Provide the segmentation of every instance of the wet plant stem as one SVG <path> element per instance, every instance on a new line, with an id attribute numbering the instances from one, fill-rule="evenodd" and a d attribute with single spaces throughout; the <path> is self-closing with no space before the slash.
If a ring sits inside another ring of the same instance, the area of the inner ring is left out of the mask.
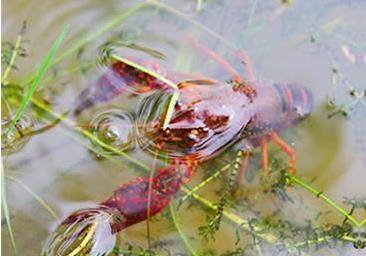
<path id="1" fill-rule="evenodd" d="M 178 89 L 177 85 L 173 82 L 161 75 L 156 72 L 153 71 L 148 69 L 137 63 L 122 57 L 114 54 L 111 54 L 110 57 L 115 60 L 118 61 L 122 62 L 136 69 L 153 77 L 156 78 L 165 83 L 174 89 Z"/>
<path id="2" fill-rule="evenodd" d="M 19 185 L 27 192 L 38 201 L 38 203 L 44 207 L 57 221 L 59 218 L 59 217 L 53 209 L 41 198 L 35 193 L 25 184 L 20 180 L 10 175 L 6 175 L 6 178 L 15 182 Z"/>
<path id="3" fill-rule="evenodd" d="M 289 175 L 290 180 L 308 191 L 313 194 L 318 198 L 322 200 L 337 211 L 347 219 L 353 224 L 358 227 L 360 227 L 364 221 L 360 223 L 359 221 L 358 221 L 351 215 L 345 210 L 328 197 L 321 191 L 317 190 L 307 183 L 303 181 L 298 177 L 293 175 Z"/>
<path id="4" fill-rule="evenodd" d="M 10 61 L 4 72 L 4 73 L 1 79 L 1 83 L 2 85 L 6 83 L 7 81 L 7 79 L 14 65 L 16 57 L 17 57 L 19 49 L 20 49 L 22 38 L 22 34 L 18 34 L 15 44 Z"/>
<path id="5" fill-rule="evenodd" d="M 330 236 L 324 236 L 316 239 L 304 241 L 300 242 L 295 244 L 294 247 L 299 248 L 313 244 L 319 244 L 324 243 L 331 240 L 334 240 L 334 237 Z M 358 240 L 354 238 L 349 236 L 343 236 L 341 239 L 344 241 L 351 242 L 353 243 L 357 241 Z"/>
<path id="6" fill-rule="evenodd" d="M 196 192 L 200 189 L 206 185 L 211 181 L 219 176 L 224 172 L 230 169 L 231 164 L 226 164 L 225 166 L 221 168 L 206 179 L 198 184 L 194 187 L 185 195 L 181 198 L 181 202 L 183 202 L 189 198 L 192 194 Z"/>
<path id="7" fill-rule="evenodd" d="M 7 202 L 6 191 L 5 174 L 5 170 L 4 166 L 3 159 L 1 159 L 1 203 L 5 218 L 8 230 L 10 241 L 14 251 L 14 254 L 17 255 L 17 249 L 16 245 L 13 231 L 10 218 L 10 214 Z"/>
<path id="8" fill-rule="evenodd" d="M 178 232 L 182 240 L 186 246 L 189 251 L 191 255 L 195 256 L 199 256 L 198 255 L 194 250 L 190 244 L 180 225 L 179 222 L 177 214 L 173 200 L 170 202 L 169 207 L 172 219 L 176 229 Z"/>

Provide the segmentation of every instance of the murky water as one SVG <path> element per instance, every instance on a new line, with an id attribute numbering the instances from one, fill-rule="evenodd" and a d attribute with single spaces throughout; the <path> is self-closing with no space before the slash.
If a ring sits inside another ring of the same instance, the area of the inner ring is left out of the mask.
<path id="1" fill-rule="evenodd" d="M 55 1 L 3 1 L 2 30 L 2 43 L 15 41 L 25 19 L 27 25 L 22 44 L 28 56 L 16 58 L 17 69 L 10 72 L 7 85 L 2 85 L 2 92 L 12 112 L 16 111 L 20 100 L 14 88 L 29 86 L 29 78 L 40 65 L 48 50 L 65 25 L 70 24 L 70 31 L 58 52 L 55 64 L 47 72 L 32 104 L 28 106 L 24 119 L 25 126 L 39 129 L 55 121 L 59 115 L 76 108 L 76 98 L 82 90 L 94 84 L 107 68 L 106 64 L 101 64 L 101 46 L 109 41 L 119 56 L 134 57 L 151 61 L 170 71 L 199 74 L 222 81 L 233 79 L 228 72 L 189 42 L 193 38 L 222 56 L 246 78 L 245 70 L 235 50 L 242 48 L 249 52 L 256 79 L 270 83 L 287 81 L 303 84 L 313 92 L 315 101 L 314 113 L 304 122 L 281 133 L 282 137 L 295 148 L 297 175 L 318 191 L 311 193 L 298 183 L 288 190 L 281 190 L 275 159 L 287 161 L 288 157 L 271 142 L 269 149 L 272 175 L 263 180 L 261 172 L 260 149 L 254 149 L 248 170 L 240 181 L 241 185 L 232 191 L 218 230 L 214 235 L 215 239 L 205 239 L 198 227 L 207 226 L 206 218 L 214 216 L 213 205 L 219 203 L 229 177 L 227 168 L 219 175 L 215 173 L 235 160 L 238 145 L 233 146 L 215 158 L 203 163 L 191 181 L 164 211 L 150 220 L 148 236 L 146 220 L 119 232 L 113 255 L 127 255 L 130 247 L 137 256 L 141 250 L 149 248 L 159 255 L 219 255 L 226 252 L 230 255 L 307 255 L 363 255 L 364 251 L 360 249 L 365 243 L 365 213 L 366 105 L 366 3 L 362 1 L 307 1 L 253 0 L 213 1 L 149 1 L 144 4 L 140 1 Z M 7 203 L 18 255 L 40 255 L 49 233 L 72 211 L 93 206 L 109 197 L 115 189 L 137 177 L 150 175 L 140 166 L 164 165 L 164 160 L 158 161 L 137 144 L 136 131 L 129 126 L 144 95 L 129 91 L 86 110 L 76 118 L 67 112 L 64 120 L 43 131 L 21 140 L 3 150 Z M 12 255 L 13 251 L 3 210 L 2 225 L 2 253 Z M 344 198 L 355 199 L 352 215 L 355 221 L 348 220 L 325 200 L 330 199 L 348 212 L 352 207 Z M 122 151 L 122 157 L 95 144 L 83 130 L 88 130 L 101 141 Z M 188 191 L 212 175 L 196 192 L 196 196 L 186 196 Z M 2 102 L 2 120 L 10 113 Z M 348 234 L 345 230 L 348 224 L 353 228 Z"/>

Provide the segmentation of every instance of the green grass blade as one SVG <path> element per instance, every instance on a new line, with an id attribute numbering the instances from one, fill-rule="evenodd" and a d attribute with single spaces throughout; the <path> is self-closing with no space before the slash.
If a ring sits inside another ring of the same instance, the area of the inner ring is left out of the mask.
<path id="1" fill-rule="evenodd" d="M 57 51 L 62 42 L 66 36 L 69 30 L 69 26 L 65 26 L 61 34 L 57 37 L 55 41 L 52 45 L 50 50 L 46 56 L 34 79 L 20 105 L 13 119 L 6 132 L 8 133 L 12 131 L 13 128 L 14 130 L 15 124 L 16 124 L 23 113 L 29 102 L 37 87 L 40 83 L 42 77 L 45 73 L 54 58 Z"/>
<path id="2" fill-rule="evenodd" d="M 17 255 L 17 250 L 14 236 L 11 224 L 10 218 L 10 214 L 9 209 L 7 203 L 6 194 L 5 179 L 5 175 L 3 162 L 1 159 L 1 199 L 3 210 L 5 217 L 6 222 L 9 234 L 10 239 L 14 252 L 15 255 Z"/>
<path id="3" fill-rule="evenodd" d="M 163 129 L 164 131 L 167 127 L 171 119 L 174 112 L 174 108 L 179 96 L 179 90 L 175 90 L 171 98 L 164 121 L 163 125 Z"/>
<path id="4" fill-rule="evenodd" d="M 158 73 L 148 69 L 137 63 L 122 57 L 112 54 L 113 55 L 109 56 L 115 60 L 120 61 L 136 69 L 153 77 L 165 83 L 171 87 L 175 89 L 178 89 L 177 85 L 173 82 L 163 76 Z"/>

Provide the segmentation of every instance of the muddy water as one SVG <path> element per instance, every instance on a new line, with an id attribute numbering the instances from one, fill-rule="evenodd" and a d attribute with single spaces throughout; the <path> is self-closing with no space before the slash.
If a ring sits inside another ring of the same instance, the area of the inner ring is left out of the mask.
<path id="1" fill-rule="evenodd" d="M 297 159 L 297 172 L 299 176 L 348 211 L 352 207 L 343 203 L 345 198 L 365 197 L 366 121 L 365 85 L 366 51 L 366 4 L 361 1 L 286 1 L 273 0 L 265 1 L 165 1 L 167 5 L 147 4 L 137 10 L 140 1 L 52 1 L 3 1 L 2 20 L 2 42 L 14 42 L 24 20 L 27 24 L 23 46 L 29 55 L 16 61 L 18 69 L 11 72 L 9 79 L 14 84 L 21 86 L 40 64 L 51 44 L 67 23 L 71 30 L 57 55 L 63 58 L 46 73 L 43 92 L 36 94 L 52 103 L 47 107 L 57 113 L 62 113 L 75 107 L 75 99 L 80 92 L 97 80 L 106 67 L 97 63 L 100 46 L 104 43 L 117 40 L 155 50 L 163 54 L 165 58 L 159 59 L 139 50 L 118 46 L 118 54 L 147 58 L 169 69 L 202 74 L 224 81 L 231 78 L 223 69 L 188 43 L 188 38 L 193 37 L 220 54 L 245 76 L 242 64 L 235 54 L 235 49 L 242 48 L 250 54 L 255 75 L 259 81 L 298 82 L 308 87 L 314 94 L 315 106 L 313 115 L 303 123 L 284 132 L 281 136 L 295 148 Z M 18 255 L 39 255 L 49 233 L 62 218 L 74 210 L 94 205 L 109 196 L 118 186 L 146 173 L 137 165 L 123 157 L 113 156 L 114 162 L 97 156 L 87 147 L 97 147 L 85 137 L 78 134 L 76 127 L 88 127 L 98 114 L 118 109 L 135 113 L 142 96 L 132 97 L 121 95 L 111 101 L 88 110 L 78 118 L 67 117 L 75 123 L 62 122 L 55 127 L 32 137 L 19 151 L 3 156 L 5 172 L 10 178 L 6 179 L 7 199 Z M 206 216 L 214 215 L 202 202 L 192 199 L 182 204 L 176 212 L 180 228 L 178 233 L 169 209 L 151 220 L 151 248 L 159 254 L 192 254 L 181 237 L 186 238 L 192 250 L 203 255 L 223 253 L 241 248 L 250 255 L 262 255 L 286 254 L 267 238 L 273 236 L 280 242 L 287 241 L 274 228 L 258 238 L 243 230 L 238 245 L 236 231 L 241 222 L 255 218 L 259 220 L 288 221 L 292 227 L 305 226 L 311 221 L 311 227 L 326 230 L 332 225 L 342 225 L 344 218 L 333 208 L 298 185 L 289 193 L 293 200 L 283 201 L 273 194 L 267 192 L 269 184 L 261 180 L 260 151 L 255 150 L 242 186 L 236 190 L 232 199 L 237 202 L 226 207 L 227 212 L 237 216 L 236 223 L 225 215 L 214 240 L 207 241 L 198 235 L 198 227 L 206 224 Z M 117 246 L 125 250 L 129 244 L 147 249 L 146 221 L 120 232 Z M 354 249 L 352 244 L 338 241 L 318 248 L 299 249 L 309 255 L 363 255 L 363 251 Z M 235 158 L 235 146 L 221 156 L 204 164 L 190 184 L 191 188 Z M 227 172 L 209 182 L 196 192 L 205 200 L 217 203 L 228 176 Z M 136 146 L 128 146 L 123 142 L 123 151 L 140 162 L 150 166 L 154 158 Z M 2 223 L 2 251 L 6 256 L 13 253 L 4 217 Z M 29 107 L 26 114 L 32 117 L 36 128 L 41 128 L 50 117 L 44 113 L 35 116 L 36 108 Z M 131 140 L 121 129 L 105 129 L 112 144 L 114 139 Z M 271 144 L 269 156 L 287 160 L 286 156 Z M 366 217 L 365 211 L 356 207 L 353 216 L 360 221 Z M 120 18 L 131 8 L 136 8 L 126 19 Z M 304 237 L 296 237 L 292 244 L 302 244 Z M 340 107 L 347 113 L 347 119 L 341 114 L 335 114 Z M 365 227 L 354 227 L 354 232 L 365 232 Z M 15 99 L 10 105 L 15 110 L 18 105 Z M 174 200 L 175 205 L 184 193 Z M 108 28 L 97 34 L 106 24 Z M 260 243 L 253 247 L 253 241 Z"/>

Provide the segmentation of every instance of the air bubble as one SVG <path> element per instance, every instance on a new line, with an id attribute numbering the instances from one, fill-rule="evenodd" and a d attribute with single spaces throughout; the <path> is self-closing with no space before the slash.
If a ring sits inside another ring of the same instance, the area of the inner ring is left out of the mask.
<path id="1" fill-rule="evenodd" d="M 128 112 L 118 109 L 110 109 L 99 114 L 91 121 L 91 125 L 92 133 L 98 140 L 119 151 L 125 151 L 133 148 L 135 135 L 134 132 L 134 119 L 132 115 Z M 101 146 L 92 139 L 92 143 L 96 146 L 100 147 Z"/>
<path id="2" fill-rule="evenodd" d="M 17 152 L 23 148 L 31 138 L 30 134 L 34 131 L 34 122 L 32 118 L 27 114 L 23 114 L 13 128 L 9 130 L 12 120 L 9 116 L 2 117 L 1 122 L 1 149 L 3 154 L 8 155 Z"/>

